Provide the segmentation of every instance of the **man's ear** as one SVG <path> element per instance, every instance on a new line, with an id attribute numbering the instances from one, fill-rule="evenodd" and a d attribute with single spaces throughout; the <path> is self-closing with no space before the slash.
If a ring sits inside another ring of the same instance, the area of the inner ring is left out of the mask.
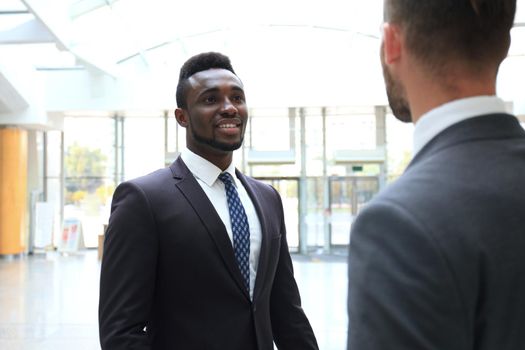
<path id="1" fill-rule="evenodd" d="M 385 63 L 389 65 L 399 60 L 402 55 L 403 43 L 401 30 L 399 26 L 394 24 L 388 23 L 383 23 L 383 37 L 384 53 L 384 57 Z"/>
<path id="2" fill-rule="evenodd" d="M 187 114 L 184 109 L 180 108 L 176 108 L 178 109 L 175 109 L 175 117 L 179 125 L 185 128 L 188 126 L 189 121 L 187 115 Z"/>

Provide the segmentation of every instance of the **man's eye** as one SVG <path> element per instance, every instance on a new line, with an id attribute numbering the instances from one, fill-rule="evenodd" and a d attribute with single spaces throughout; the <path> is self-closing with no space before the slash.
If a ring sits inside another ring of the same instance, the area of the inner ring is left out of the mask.
<path id="1" fill-rule="evenodd" d="M 215 96 L 209 96 L 205 98 L 204 102 L 208 104 L 212 104 L 216 102 L 217 101 Z"/>
<path id="2" fill-rule="evenodd" d="M 232 97 L 233 101 L 237 102 L 241 102 L 244 101 L 244 97 L 241 95 L 236 95 Z"/>

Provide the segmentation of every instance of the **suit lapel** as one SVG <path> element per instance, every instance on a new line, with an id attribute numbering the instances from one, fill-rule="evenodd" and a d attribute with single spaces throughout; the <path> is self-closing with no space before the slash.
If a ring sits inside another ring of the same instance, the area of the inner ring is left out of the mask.
<path id="1" fill-rule="evenodd" d="M 261 196 L 257 187 L 252 184 L 243 174 L 236 170 L 237 177 L 238 177 L 245 188 L 256 210 L 261 227 L 261 246 L 259 256 L 259 260 L 257 268 L 257 274 L 254 289 L 253 301 L 257 298 L 261 289 L 261 283 L 263 283 L 270 252 L 269 245 L 270 243 L 268 237 L 267 226 L 267 219 L 262 208 L 265 206 L 261 201 L 262 196 Z"/>
<path id="2" fill-rule="evenodd" d="M 174 178 L 178 180 L 175 184 L 192 207 L 216 245 L 220 254 L 232 277 L 249 300 L 249 294 L 244 286 L 243 279 L 236 261 L 231 241 L 227 234 L 226 229 L 222 221 L 206 194 L 180 157 L 170 166 Z"/>

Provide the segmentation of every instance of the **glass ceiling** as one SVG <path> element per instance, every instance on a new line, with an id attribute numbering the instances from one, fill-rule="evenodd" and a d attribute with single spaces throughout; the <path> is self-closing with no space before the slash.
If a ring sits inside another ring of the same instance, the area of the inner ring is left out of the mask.
<path id="1" fill-rule="evenodd" d="M 192 54 L 205 51 L 220 51 L 230 56 L 237 71 L 246 83 L 260 87 L 262 94 L 277 83 L 288 88 L 280 88 L 289 103 L 294 103 L 294 96 L 328 89 L 335 84 L 334 101 L 356 94 L 361 97 L 371 93 L 374 97 L 362 103 L 373 103 L 383 89 L 381 71 L 378 60 L 379 40 L 379 28 L 382 18 L 382 1 L 340 0 L 268 0 L 264 1 L 230 0 L 219 3 L 215 1 L 131 0 L 1 0 L 0 5 L 0 43 L 12 43 L 25 44 L 26 50 L 32 51 L 33 63 L 38 68 L 74 68 L 87 64 L 115 77 L 134 79 L 141 77 L 157 80 L 173 89 L 180 65 Z M 510 66 L 525 65 L 525 0 L 518 0 L 517 26 L 512 31 L 513 42 L 509 55 Z M 22 33 L 27 36 L 28 28 L 36 22 L 41 29 L 33 29 L 33 35 L 46 31 L 53 40 L 31 40 L 27 37 L 16 40 Z M 15 40 L 7 40 L 11 33 Z M 379 97 L 384 100 L 382 92 Z"/>

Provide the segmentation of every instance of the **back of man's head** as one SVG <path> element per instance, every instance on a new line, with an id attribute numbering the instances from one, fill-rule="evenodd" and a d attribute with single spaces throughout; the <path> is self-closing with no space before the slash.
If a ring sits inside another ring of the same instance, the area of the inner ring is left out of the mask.
<path id="1" fill-rule="evenodd" d="M 180 108 L 187 108 L 186 101 L 186 96 L 189 78 L 196 73 L 210 69 L 224 69 L 228 70 L 234 74 L 236 74 L 228 57 L 220 53 L 214 52 L 209 52 L 196 55 L 188 59 L 183 65 L 180 70 L 179 79 L 176 92 L 176 96 L 177 106 Z"/>
<path id="2" fill-rule="evenodd" d="M 510 44 L 510 30 L 513 24 L 516 8 L 516 0 L 385 0 L 385 21 L 397 24 L 404 30 L 407 49 L 426 67 L 438 74 L 447 69 L 450 64 L 460 64 L 474 73 L 488 69 L 497 69 L 502 60 L 506 57 Z"/>

